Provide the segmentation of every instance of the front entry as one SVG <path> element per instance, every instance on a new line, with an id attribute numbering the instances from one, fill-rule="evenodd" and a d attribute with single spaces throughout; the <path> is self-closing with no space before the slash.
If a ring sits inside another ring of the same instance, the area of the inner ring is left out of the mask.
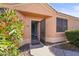
<path id="1" fill-rule="evenodd" d="M 40 22 L 36 21 L 32 21 L 31 24 L 32 28 L 31 26 L 31 34 L 32 32 L 31 38 L 32 40 L 31 41 L 32 45 L 36 44 L 40 44 L 40 41 L 38 37 L 38 23 Z"/>
<path id="2" fill-rule="evenodd" d="M 45 19 L 41 20 L 43 21 L 32 21 L 31 24 L 32 28 L 31 26 L 31 34 L 32 32 L 31 39 L 32 37 L 31 43 L 34 44 L 40 44 L 40 42 L 44 44 L 45 42 Z M 39 33 L 37 32 L 40 32 L 40 36 L 38 36 Z M 39 28 L 40 31 L 38 31 Z M 40 26 L 39 27 L 39 25 L 40 25 Z M 39 37 L 40 37 L 40 38 L 39 39 Z"/>

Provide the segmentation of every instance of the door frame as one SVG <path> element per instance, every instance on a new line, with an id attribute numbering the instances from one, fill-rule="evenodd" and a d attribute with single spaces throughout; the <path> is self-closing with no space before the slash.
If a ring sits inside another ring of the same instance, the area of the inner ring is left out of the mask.
<path id="1" fill-rule="evenodd" d="M 34 21 L 38 22 L 37 26 L 37 30 L 38 34 L 37 33 L 38 39 L 41 43 L 45 44 L 46 34 L 46 24 L 45 17 L 44 19 L 40 21 L 32 20 L 31 23 L 31 45 L 32 43 L 32 22 Z M 43 23 L 44 25 L 44 31 L 45 32 L 41 33 L 41 27 Z M 43 38 L 42 36 L 43 34 Z"/>
<path id="2" fill-rule="evenodd" d="M 32 22 L 37 22 L 37 27 L 36 28 L 37 32 L 36 37 L 37 35 L 37 40 L 40 41 L 38 35 L 38 29 L 39 21 L 33 20 L 31 22 L 31 45 L 33 42 L 33 38 L 32 34 L 33 34 L 32 30 L 33 30 L 32 26 Z M 37 44 L 37 43 L 38 42 L 34 43 Z M 39 43 L 40 43 L 40 42 L 39 41 Z"/>

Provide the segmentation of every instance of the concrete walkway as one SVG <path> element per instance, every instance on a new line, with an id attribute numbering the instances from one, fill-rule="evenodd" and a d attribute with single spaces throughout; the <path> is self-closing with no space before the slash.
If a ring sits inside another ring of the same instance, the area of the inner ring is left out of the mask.
<path id="1" fill-rule="evenodd" d="M 31 54 L 35 56 L 52 56 L 53 55 L 53 56 L 55 55 L 51 53 L 48 48 L 49 47 L 45 46 L 40 48 L 31 49 Z"/>
<path id="2" fill-rule="evenodd" d="M 38 45 L 32 45 L 31 48 L 31 54 L 35 56 L 79 56 L 79 52 L 68 50 L 62 49 L 58 47 L 54 46 L 44 46 L 40 45 L 42 46 Z"/>

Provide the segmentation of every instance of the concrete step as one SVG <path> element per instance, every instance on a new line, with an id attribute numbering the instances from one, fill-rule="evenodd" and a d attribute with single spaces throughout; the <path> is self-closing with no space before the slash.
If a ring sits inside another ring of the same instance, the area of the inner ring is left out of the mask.
<path id="1" fill-rule="evenodd" d="M 44 47 L 44 46 L 41 42 L 40 44 L 32 45 L 31 43 L 30 48 L 30 49 L 34 49 Z"/>
<path id="2" fill-rule="evenodd" d="M 35 56 L 53 56 L 53 55 L 49 50 L 47 46 L 46 46 L 39 48 L 31 49 L 31 54 Z"/>

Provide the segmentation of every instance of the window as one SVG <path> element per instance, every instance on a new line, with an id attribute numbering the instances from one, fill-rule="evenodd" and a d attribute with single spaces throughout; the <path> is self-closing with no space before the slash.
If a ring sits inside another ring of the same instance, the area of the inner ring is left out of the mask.
<path id="1" fill-rule="evenodd" d="M 67 30 L 67 19 L 59 18 L 56 19 L 57 26 L 55 27 L 57 27 L 56 31 L 59 32 L 65 32 L 63 31 Z"/>

